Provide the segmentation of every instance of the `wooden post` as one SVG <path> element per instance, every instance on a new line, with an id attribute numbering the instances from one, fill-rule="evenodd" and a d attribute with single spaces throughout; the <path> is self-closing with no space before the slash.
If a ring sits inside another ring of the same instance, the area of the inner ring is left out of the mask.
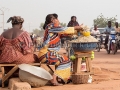
<path id="1" fill-rule="evenodd" d="M 87 72 L 91 71 L 89 69 L 89 64 L 88 57 L 86 57 L 86 66 Z"/>
<path id="2" fill-rule="evenodd" d="M 81 58 L 78 58 L 77 61 L 77 73 L 80 73 L 81 71 Z"/>
<path id="3" fill-rule="evenodd" d="M 5 77 L 5 72 L 4 67 L 1 67 L 2 75 L 2 82 L 3 80 L 4 75 Z M 4 87 L 4 83 L 2 83 L 2 87 Z"/>
<path id="4" fill-rule="evenodd" d="M 92 72 L 92 66 L 91 61 L 92 60 L 88 59 L 89 65 L 89 71 Z"/>

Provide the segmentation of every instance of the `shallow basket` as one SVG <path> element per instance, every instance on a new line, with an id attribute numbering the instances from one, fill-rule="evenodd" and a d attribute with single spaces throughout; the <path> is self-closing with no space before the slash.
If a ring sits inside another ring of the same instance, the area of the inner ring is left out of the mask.
<path id="1" fill-rule="evenodd" d="M 28 82 L 31 86 L 36 87 L 40 87 L 46 85 L 48 81 L 52 79 L 52 76 L 48 73 L 50 72 L 48 72 L 42 68 L 34 66 L 33 66 L 26 64 L 21 64 L 23 65 L 19 65 L 20 70 L 19 71 L 19 76 L 20 80 L 24 82 Z"/>
<path id="2" fill-rule="evenodd" d="M 88 83 L 89 75 L 79 75 L 73 74 L 72 76 L 72 80 L 73 84 L 84 84 Z"/>
<path id="3" fill-rule="evenodd" d="M 79 42 L 81 43 L 75 42 L 71 42 L 71 46 L 75 52 L 89 52 L 95 50 L 97 47 L 97 43 L 99 42 L 81 42 L 83 43 Z"/>

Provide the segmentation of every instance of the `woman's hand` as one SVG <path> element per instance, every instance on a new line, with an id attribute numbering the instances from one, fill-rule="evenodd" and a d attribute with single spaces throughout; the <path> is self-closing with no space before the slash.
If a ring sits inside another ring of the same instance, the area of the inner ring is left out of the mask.
<path id="1" fill-rule="evenodd" d="M 84 29 L 80 26 L 75 26 L 74 29 L 78 31 L 82 30 Z"/>

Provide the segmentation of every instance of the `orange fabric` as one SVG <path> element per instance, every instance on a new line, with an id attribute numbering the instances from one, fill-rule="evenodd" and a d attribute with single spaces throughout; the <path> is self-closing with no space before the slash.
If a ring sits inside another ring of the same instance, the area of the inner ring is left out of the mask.
<path id="1" fill-rule="evenodd" d="M 17 64 L 26 63 L 33 63 L 34 61 L 33 52 L 32 47 L 33 49 L 33 45 L 31 39 L 29 35 L 25 30 L 24 32 L 20 34 L 17 38 L 10 40 L 11 39 L 6 39 L 2 36 L 0 36 L 0 63 L 13 63 Z"/>
<path id="2" fill-rule="evenodd" d="M 51 44 L 57 44 L 55 43 L 60 41 L 60 39 L 61 38 L 57 37 L 55 38 L 48 43 Z"/>

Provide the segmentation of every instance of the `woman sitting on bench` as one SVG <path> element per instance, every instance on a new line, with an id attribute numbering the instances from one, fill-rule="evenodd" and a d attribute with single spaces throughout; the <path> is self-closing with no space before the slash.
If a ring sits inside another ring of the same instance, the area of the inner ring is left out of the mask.
<path id="1" fill-rule="evenodd" d="M 60 43 L 61 45 L 60 35 L 63 34 L 73 34 L 78 31 L 82 29 L 80 26 L 72 27 L 59 27 L 59 24 L 58 27 L 56 27 L 55 22 L 56 21 L 57 21 L 53 14 L 50 14 L 46 16 L 46 20 L 43 28 L 45 29 L 44 39 L 43 46 L 40 50 L 39 55 L 38 54 L 39 60 L 43 63 L 47 63 L 45 64 L 51 65 L 49 64 L 57 66 L 56 70 L 55 71 L 53 76 L 53 80 L 51 80 L 52 84 L 56 86 L 58 85 L 62 85 L 58 83 L 56 79 L 57 75 L 60 78 L 66 83 L 70 76 L 70 71 L 71 63 L 69 59 L 68 60 L 67 56 L 63 55 L 65 56 L 58 54 L 60 53 L 58 53 L 61 47 Z"/>
<path id="2" fill-rule="evenodd" d="M 18 16 L 13 16 L 15 17 L 10 17 L 7 22 L 8 24 L 11 20 L 12 26 L 12 28 L 7 30 L 8 31 L 3 32 L 1 36 L 0 37 L 0 63 L 11 64 L 15 64 L 30 63 L 34 63 L 35 61 L 33 51 L 33 46 L 30 36 L 27 32 L 22 30 L 21 27 L 22 29 L 22 25 L 24 21 L 24 19 Z"/>

